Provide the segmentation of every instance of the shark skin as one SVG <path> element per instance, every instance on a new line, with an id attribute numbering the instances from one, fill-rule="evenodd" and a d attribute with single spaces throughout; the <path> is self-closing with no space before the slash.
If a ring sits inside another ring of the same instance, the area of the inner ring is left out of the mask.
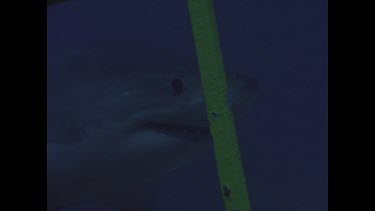
<path id="1" fill-rule="evenodd" d="M 68 48 L 59 53 L 48 53 L 47 73 L 47 210 L 55 210 L 83 202 L 99 202 L 125 210 L 150 211 L 152 198 L 146 187 L 152 179 L 174 169 L 195 158 L 210 146 L 211 140 L 199 73 L 196 64 L 175 58 L 173 54 L 159 49 L 106 43 L 86 46 Z M 249 109 L 257 90 L 257 81 L 242 75 L 228 74 L 228 100 L 235 117 L 240 116 Z"/>

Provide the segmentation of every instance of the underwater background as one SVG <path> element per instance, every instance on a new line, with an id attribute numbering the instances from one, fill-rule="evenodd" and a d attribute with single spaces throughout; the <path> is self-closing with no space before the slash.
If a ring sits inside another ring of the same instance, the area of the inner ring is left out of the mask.
<path id="1" fill-rule="evenodd" d="M 248 75 L 258 80 L 259 90 L 251 110 L 244 120 L 237 124 L 238 138 L 253 211 L 321 211 L 328 210 L 328 26 L 327 2 L 322 0 L 291 0 L 285 1 L 263 0 L 215 0 L 215 10 L 224 62 L 227 69 Z M 195 52 L 186 0 L 140 0 L 134 1 L 122 0 L 74 0 L 47 7 L 47 53 L 59 52 L 67 45 L 95 44 L 97 40 L 115 40 L 131 44 L 138 44 L 167 49 L 182 58 L 194 58 Z M 212 148 L 195 160 L 159 178 L 153 185 L 155 210 L 201 211 L 212 210 L 224 210 Z M 65 208 L 64 211 L 82 210 L 115 211 L 119 209 L 87 204 L 80 207 Z"/>

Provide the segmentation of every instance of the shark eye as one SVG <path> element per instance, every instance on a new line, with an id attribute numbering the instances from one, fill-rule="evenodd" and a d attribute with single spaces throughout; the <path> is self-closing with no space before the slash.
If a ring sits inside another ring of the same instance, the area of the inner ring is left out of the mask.
<path id="1" fill-rule="evenodd" d="M 182 94 L 184 91 L 184 87 L 183 83 L 181 79 L 174 79 L 171 84 L 172 87 L 175 93 L 178 95 Z"/>

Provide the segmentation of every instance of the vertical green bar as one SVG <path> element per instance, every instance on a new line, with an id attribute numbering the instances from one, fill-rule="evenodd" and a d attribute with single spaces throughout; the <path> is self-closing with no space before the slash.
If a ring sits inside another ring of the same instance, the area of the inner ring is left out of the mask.
<path id="1" fill-rule="evenodd" d="M 235 126 L 232 114 L 228 106 L 226 97 L 227 89 L 226 77 L 220 48 L 219 37 L 216 25 L 213 3 L 213 0 L 188 0 L 188 4 L 195 45 L 197 54 L 204 94 L 210 125 L 211 134 L 214 140 L 214 147 L 218 173 L 220 179 L 222 194 L 224 201 L 226 211 L 250 211 L 250 204 L 238 146 Z"/>

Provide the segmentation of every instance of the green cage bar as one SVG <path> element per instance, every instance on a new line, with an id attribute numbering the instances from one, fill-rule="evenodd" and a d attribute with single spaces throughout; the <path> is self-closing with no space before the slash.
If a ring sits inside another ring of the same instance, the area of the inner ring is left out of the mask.
<path id="1" fill-rule="evenodd" d="M 213 0 L 188 0 L 188 4 L 194 40 L 197 54 L 203 89 L 210 126 L 210 130 L 214 141 L 214 148 L 219 178 L 221 185 L 222 195 L 224 202 L 226 211 L 251 211 L 245 178 L 242 166 L 237 138 L 234 120 L 226 99 L 227 87 L 226 76 L 222 59 L 218 31 L 216 25 L 214 10 Z"/>

